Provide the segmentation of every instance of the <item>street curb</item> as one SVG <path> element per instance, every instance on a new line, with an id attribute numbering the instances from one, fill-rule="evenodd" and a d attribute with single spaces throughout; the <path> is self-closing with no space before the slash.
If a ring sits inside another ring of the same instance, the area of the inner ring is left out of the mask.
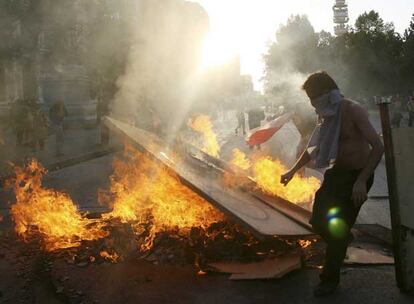
<path id="1" fill-rule="evenodd" d="M 102 157 L 104 156 L 121 150 L 122 148 L 118 146 L 110 147 L 105 149 L 91 152 L 83 154 L 70 158 L 65 159 L 52 163 L 44 165 L 46 169 L 50 172 L 56 171 L 62 169 L 66 167 L 72 166 L 83 162 Z M 4 189 L 3 186 L 5 181 L 13 177 L 13 172 L 0 177 L 0 189 Z"/>
<path id="2" fill-rule="evenodd" d="M 97 158 L 99 158 L 118 151 L 122 148 L 118 147 L 112 147 L 106 149 L 92 152 L 80 155 L 79 156 L 63 160 L 45 166 L 48 171 L 51 172 L 58 170 L 87 161 Z"/>

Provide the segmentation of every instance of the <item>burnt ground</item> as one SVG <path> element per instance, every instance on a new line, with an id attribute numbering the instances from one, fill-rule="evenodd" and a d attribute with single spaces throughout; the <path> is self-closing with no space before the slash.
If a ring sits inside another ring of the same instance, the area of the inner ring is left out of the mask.
<path id="1" fill-rule="evenodd" d="M 312 289 L 318 282 L 318 268 L 322 259 L 323 244 L 319 240 L 306 250 L 304 267 L 280 279 L 271 280 L 230 281 L 227 274 L 208 273 L 204 275 L 197 275 L 199 268 L 193 263 L 159 263 L 159 259 L 142 259 L 136 254 L 130 254 L 117 264 L 101 260 L 90 261 L 68 259 L 67 252 L 55 253 L 45 253 L 33 239 L 31 243 L 24 243 L 16 237 L 12 231 L 12 225 L 7 216 L 7 206 L 2 204 L 4 219 L 0 223 L 0 303 L 164 303 L 355 303 L 413 303 L 414 296 L 402 294 L 395 285 L 394 267 L 390 266 L 372 266 L 344 267 L 340 292 L 327 299 L 315 299 L 312 295 Z M 46 179 L 46 185 L 68 191 L 84 210 L 103 210 L 96 204 L 96 189 L 105 187 L 110 169 L 111 155 L 54 172 Z M 383 246 L 385 250 L 389 250 L 386 244 L 374 239 L 367 234 L 357 235 L 356 241 L 371 246 Z"/>
<path id="2" fill-rule="evenodd" d="M 5 239 L 3 235 L 1 245 L 0 268 L 0 303 L 148 303 L 334 303 L 412 303 L 413 296 L 401 294 L 395 286 L 393 266 L 379 266 L 344 268 L 341 289 L 337 294 L 327 299 L 314 299 L 311 290 L 318 281 L 317 270 L 307 267 L 289 274 L 282 279 L 272 280 L 230 281 L 228 275 L 212 273 L 197 275 L 198 268 L 188 263 L 182 266 L 165 264 L 157 265 L 149 261 L 132 258 L 116 264 L 107 262 L 99 263 L 71 263 L 56 254 L 47 254 L 11 238 Z"/>

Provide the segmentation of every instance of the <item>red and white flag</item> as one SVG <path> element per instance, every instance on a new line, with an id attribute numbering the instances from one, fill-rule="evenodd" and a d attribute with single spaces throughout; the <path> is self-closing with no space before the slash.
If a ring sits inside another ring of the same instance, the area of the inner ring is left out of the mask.
<path id="1" fill-rule="evenodd" d="M 287 113 L 275 119 L 270 121 L 264 125 L 260 127 L 251 130 L 249 135 L 246 141 L 247 145 L 251 146 L 260 145 L 267 141 L 280 129 L 289 121 L 291 117 L 291 113 Z"/>

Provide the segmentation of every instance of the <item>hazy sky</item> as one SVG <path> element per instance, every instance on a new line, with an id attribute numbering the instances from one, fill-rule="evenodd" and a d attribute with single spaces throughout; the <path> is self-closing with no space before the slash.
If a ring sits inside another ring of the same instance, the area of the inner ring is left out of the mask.
<path id="1" fill-rule="evenodd" d="M 316 31 L 324 30 L 333 32 L 333 18 L 332 7 L 335 0 L 192 0 L 201 3 L 209 14 L 211 30 L 205 49 L 206 64 L 210 65 L 219 64 L 235 54 L 241 54 L 242 73 L 253 75 L 256 88 L 261 89 L 258 80 L 261 76 L 263 68 L 261 57 L 270 41 L 274 39 L 276 30 L 280 24 L 285 23 L 289 16 L 293 14 L 307 14 Z M 414 0 L 347 0 L 352 25 L 360 13 L 374 9 L 379 12 L 380 16 L 387 22 L 393 22 L 398 32 L 403 32 L 408 26 L 414 11 Z"/>

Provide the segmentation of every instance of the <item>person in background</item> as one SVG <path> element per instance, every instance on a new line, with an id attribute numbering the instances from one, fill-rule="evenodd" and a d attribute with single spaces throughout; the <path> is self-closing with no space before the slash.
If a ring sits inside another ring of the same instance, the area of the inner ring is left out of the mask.
<path id="1" fill-rule="evenodd" d="M 408 102 L 407 103 L 407 107 L 409 118 L 408 126 L 411 127 L 413 126 L 414 120 L 414 91 L 411 97 L 410 95 Z"/>
<path id="2" fill-rule="evenodd" d="M 28 113 L 29 113 L 27 104 L 24 99 L 18 99 L 13 103 L 11 104 L 9 120 L 8 126 L 5 128 L 11 128 L 15 136 L 16 140 L 16 146 L 21 146 L 25 143 L 27 127 Z"/>
<path id="3" fill-rule="evenodd" d="M 35 98 L 32 98 L 29 102 L 29 107 L 28 120 L 30 139 L 30 144 L 32 152 L 36 152 L 39 148 L 42 152 L 44 150 L 44 146 L 45 140 L 48 135 L 48 129 L 49 125 L 48 120 L 42 109 L 38 103 L 37 103 Z"/>
<path id="4" fill-rule="evenodd" d="M 403 118 L 402 111 L 402 106 L 401 101 L 398 94 L 395 96 L 391 97 L 391 110 L 392 114 L 391 123 L 394 128 L 400 128 L 401 122 Z"/>
<path id="5" fill-rule="evenodd" d="M 237 118 L 238 124 L 235 130 L 235 133 L 238 134 L 238 130 L 241 129 L 243 135 L 246 135 L 245 119 L 245 115 L 244 111 L 240 110 L 237 114 Z"/>
<path id="6" fill-rule="evenodd" d="M 63 124 L 64 120 L 67 115 L 68 114 L 65 106 L 63 101 L 59 100 L 50 108 L 49 113 L 49 118 L 53 132 L 55 136 L 56 142 L 56 156 L 63 156 L 62 147 L 64 140 L 64 135 Z"/>
<path id="7" fill-rule="evenodd" d="M 248 112 L 248 119 L 249 131 L 253 131 L 252 130 L 261 126 L 261 121 L 265 119 L 265 114 L 263 109 L 259 108 L 254 108 L 249 111 Z M 255 147 L 259 150 L 261 149 L 260 145 L 258 145 Z M 253 149 L 253 146 L 250 146 L 250 149 Z"/>

